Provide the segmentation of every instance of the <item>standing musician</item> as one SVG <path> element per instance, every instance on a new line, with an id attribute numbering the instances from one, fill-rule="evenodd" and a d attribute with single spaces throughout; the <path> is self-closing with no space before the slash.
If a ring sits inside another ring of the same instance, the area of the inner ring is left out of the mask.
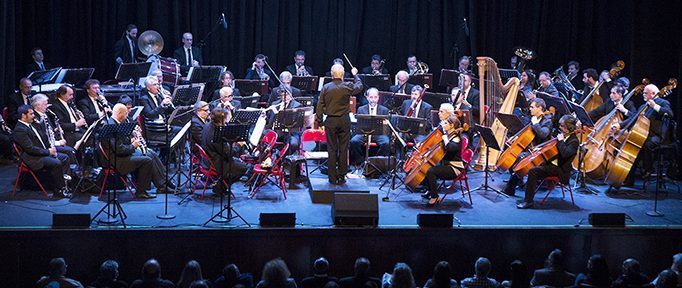
<path id="1" fill-rule="evenodd" d="M 137 105 L 143 106 L 142 115 L 144 117 L 147 139 L 165 142 L 166 136 L 164 132 L 153 131 L 149 129 L 149 125 L 160 124 L 166 125 L 167 117 L 174 109 L 170 97 L 162 94 L 160 83 L 158 81 L 157 77 L 151 75 L 146 77 L 144 83 L 146 88 L 142 89 L 140 96 L 138 99 L 139 104 Z M 175 133 L 171 133 L 169 138 L 176 134 Z"/>
<path id="2" fill-rule="evenodd" d="M 59 119 L 61 128 L 63 129 L 64 135 L 68 145 L 73 147 L 78 140 L 80 140 L 84 133 L 87 125 L 86 119 L 80 110 L 78 110 L 73 102 L 74 96 L 74 92 L 72 87 L 68 85 L 62 85 L 56 90 L 57 98 L 51 102 L 49 109 L 56 114 Z"/>
<path id="3" fill-rule="evenodd" d="M 178 64 L 180 64 L 181 70 L 183 72 L 187 72 L 190 67 L 199 67 L 203 61 L 202 58 L 202 53 L 200 49 L 192 46 L 193 40 L 193 36 L 190 32 L 185 32 L 182 36 L 182 40 L 183 46 L 178 48 L 174 52 L 173 57 L 178 60 Z"/>
<path id="4" fill-rule="evenodd" d="M 238 88 L 234 87 L 234 77 L 233 73 L 229 70 L 225 70 L 227 71 L 222 72 L 220 76 L 220 82 L 221 86 L 213 92 L 212 97 L 210 100 L 213 101 L 221 97 L 219 92 L 222 87 L 228 87 L 232 88 L 233 92 L 232 93 L 236 96 L 241 96 L 240 91 Z"/>
<path id="5" fill-rule="evenodd" d="M 220 100 L 213 105 L 213 109 L 217 107 L 219 108 L 226 109 L 232 114 L 238 109 L 241 109 L 241 102 L 233 99 L 233 89 L 229 87 L 224 87 L 219 90 Z"/>
<path id="6" fill-rule="evenodd" d="M 568 71 L 567 77 L 573 86 L 574 88 L 578 89 L 579 86 L 583 84 L 581 80 L 581 77 L 578 77 L 579 72 L 580 70 L 580 66 L 579 62 L 572 60 L 574 61 L 569 61 L 567 65 L 567 73 Z"/>
<path id="7" fill-rule="evenodd" d="M 191 144 L 193 152 L 194 150 L 194 144 L 202 144 L 201 140 L 201 136 L 204 125 L 209 121 L 209 117 L 210 112 L 208 103 L 204 101 L 198 101 L 194 106 L 195 110 L 194 114 L 191 120 L 191 125 L 190 130 L 192 143 Z"/>
<path id="8" fill-rule="evenodd" d="M 38 171 L 45 168 L 51 177 L 50 181 L 54 186 L 53 197 L 69 197 L 68 190 L 65 183 L 66 174 L 69 168 L 67 155 L 58 152 L 38 131 L 34 125 L 34 112 L 30 105 L 21 105 L 17 110 L 17 114 L 21 116 L 12 133 L 14 142 L 21 150 L 21 158 L 30 169 L 34 171 Z"/>
<path id="9" fill-rule="evenodd" d="M 144 138 L 137 127 L 131 136 L 121 135 L 116 139 L 111 138 L 101 143 L 111 162 L 122 176 L 136 171 L 136 192 L 135 196 L 142 199 L 155 198 L 156 196 L 147 192 L 153 182 L 157 189 L 157 193 L 175 193 L 175 185 L 169 181 L 168 186 L 165 185 L 165 167 L 155 152 L 146 148 Z M 112 117 L 107 120 L 107 124 L 117 124 L 126 123 L 129 112 L 125 105 L 119 103 L 115 105 L 112 110 Z"/>
<path id="10" fill-rule="evenodd" d="M 525 209 L 533 207 L 533 200 L 538 181 L 551 176 L 557 176 L 562 183 L 568 183 L 570 177 L 570 173 L 572 169 L 572 161 L 576 154 L 579 147 L 579 141 L 575 133 L 577 119 L 573 116 L 568 114 L 561 117 L 559 121 L 559 128 L 561 131 L 557 136 L 557 144 L 558 158 L 538 166 L 531 168 L 529 172 L 525 189 L 525 199 L 516 206 L 520 209 Z"/>
<path id="11" fill-rule="evenodd" d="M 384 61 L 379 54 L 374 54 L 371 58 L 370 66 L 369 66 L 362 68 L 362 74 L 377 75 L 379 75 L 388 74 L 388 70 L 384 67 L 383 66 Z"/>
<path id="12" fill-rule="evenodd" d="M 136 59 L 140 54 L 138 51 L 137 42 L 137 38 L 136 40 L 138 30 L 135 24 L 130 24 L 126 26 L 126 30 L 121 38 L 116 42 L 114 46 L 115 56 L 115 62 L 117 66 L 123 63 L 137 63 Z"/>
<path id="13" fill-rule="evenodd" d="M 254 61 L 251 68 L 247 69 L 245 79 L 254 80 L 266 80 L 269 87 L 275 87 L 275 82 L 273 78 L 272 72 L 268 69 L 264 69 L 266 58 L 266 56 L 262 54 L 257 54 L 254 59 Z"/>
<path id="14" fill-rule="evenodd" d="M 663 142 L 667 132 L 668 127 L 664 127 L 664 117 L 675 117 L 671 107 L 670 102 L 662 98 L 658 97 L 659 89 L 655 84 L 648 84 L 643 90 L 643 97 L 646 102 L 640 106 L 640 110 L 647 106 L 644 116 L 650 120 L 648 136 L 644 143 L 643 148 L 638 154 L 633 166 L 634 169 L 641 160 L 642 167 L 645 173 L 641 178 L 649 178 L 653 167 L 653 150 Z M 622 127 L 629 127 L 635 121 L 637 121 L 638 117 L 630 117 L 626 120 L 612 126 L 613 130 L 618 130 Z M 632 186 L 635 179 L 631 169 L 623 185 L 624 186 Z"/>
<path id="15" fill-rule="evenodd" d="M 84 86 L 87 93 L 87 97 L 83 98 L 78 102 L 80 110 L 82 111 L 85 119 L 88 125 L 92 125 L 92 123 L 101 118 L 107 116 L 111 114 L 111 104 L 109 103 L 101 92 L 100 87 L 100 82 L 95 79 L 90 79 L 85 82 Z"/>
<path id="16" fill-rule="evenodd" d="M 479 90 L 473 87 L 472 83 L 472 79 L 470 74 L 460 74 L 459 84 L 462 88 L 456 87 L 452 90 L 457 89 L 457 93 L 461 94 L 457 97 L 460 97 L 464 99 L 462 103 L 469 106 L 474 119 L 475 123 L 479 123 L 480 111 L 479 102 L 480 104 L 480 94 Z"/>
<path id="17" fill-rule="evenodd" d="M 368 104 L 359 107 L 357 110 L 357 115 L 389 115 L 389 110 L 387 107 L 378 104 L 379 100 L 379 91 L 373 87 L 366 90 L 366 97 L 368 100 Z M 364 161 L 365 154 L 365 150 L 363 147 L 366 142 L 363 134 L 357 134 L 352 137 L 350 141 L 350 157 L 352 164 L 356 165 Z M 377 136 L 372 136 L 372 141 L 377 143 L 378 148 L 377 155 L 387 155 L 389 147 L 389 137 L 386 135 L 381 135 Z"/>
<path id="18" fill-rule="evenodd" d="M 33 126 L 37 129 L 43 139 L 49 140 L 48 142 L 52 143 L 58 152 L 68 155 L 70 164 L 76 164 L 76 150 L 70 146 L 66 146 L 67 142 L 63 137 L 60 125 L 54 118 L 54 114 L 50 111 L 48 111 L 48 97 L 43 94 L 37 94 L 31 98 L 31 104 L 35 114 Z"/>
<path id="19" fill-rule="evenodd" d="M 294 64 L 286 66 L 286 71 L 290 72 L 292 75 L 301 76 L 313 76 L 314 74 L 312 69 L 310 66 L 306 66 L 305 63 L 306 58 L 304 50 L 299 50 L 294 53 Z"/>
<path id="20" fill-rule="evenodd" d="M 410 74 L 408 75 L 413 75 L 417 73 L 418 69 L 417 65 L 418 61 L 416 56 L 412 54 L 411 54 L 409 55 L 408 55 L 406 63 L 407 67 L 405 71 L 406 71 Z"/>
<path id="21" fill-rule="evenodd" d="M 218 173 L 226 182 L 233 183 L 237 181 L 248 169 L 247 165 L 238 158 L 234 156 L 236 154 L 228 142 L 223 143 L 213 142 L 215 131 L 218 126 L 224 126 L 227 121 L 226 117 L 228 113 L 223 109 L 218 108 L 211 111 L 211 121 L 204 125 L 201 135 L 201 140 L 202 146 L 213 162 Z M 224 187 L 220 181 L 213 186 L 213 192 L 217 194 L 222 193 L 223 189 L 228 187 Z"/>
<path id="22" fill-rule="evenodd" d="M 533 139 L 532 145 L 538 145 L 550 139 L 552 130 L 552 115 L 547 113 L 546 112 L 546 104 L 544 100 L 540 98 L 535 98 L 531 100 L 529 107 L 531 116 L 528 126 L 529 124 L 535 136 Z M 512 196 L 515 194 L 515 189 L 520 183 L 522 179 L 512 172 L 514 171 L 510 167 L 511 176 L 504 190 L 505 194 Z M 529 153 L 524 153 L 518 157 L 518 158 L 514 165 L 511 165 L 512 168 L 521 159 L 525 157 Z"/>
<path id="23" fill-rule="evenodd" d="M 39 47 L 37 47 L 32 49 L 31 54 L 33 61 L 29 64 L 27 66 L 26 73 L 28 74 L 34 71 L 44 71 L 53 67 L 48 63 L 44 61 L 44 55 L 42 49 Z"/>
<path id="24" fill-rule="evenodd" d="M 18 91 L 8 96 L 8 100 L 7 104 L 8 112 L 9 119 L 7 119 L 8 124 L 10 128 L 13 128 L 18 120 L 21 116 L 17 112 L 18 107 L 22 105 L 30 105 L 30 99 L 33 93 L 32 90 L 32 81 L 28 78 L 21 78 L 19 82 L 19 87 Z"/>
<path id="25" fill-rule="evenodd" d="M 625 86 L 617 85 L 611 88 L 610 97 L 610 101 L 605 102 L 593 110 L 589 112 L 589 117 L 595 122 L 602 117 L 607 114 L 616 109 L 621 113 L 623 120 L 627 119 L 636 113 L 636 108 L 632 101 L 629 101 L 622 104 L 623 96 L 626 90 Z"/>
<path id="26" fill-rule="evenodd" d="M 333 78 L 332 82 L 325 84 L 320 94 L 316 111 L 316 119 L 318 124 L 323 123 L 325 128 L 329 155 L 328 164 L 328 179 L 331 184 L 341 184 L 345 183 L 345 175 L 348 169 L 348 150 L 350 134 L 350 96 L 359 93 L 363 88 L 362 83 L 357 75 L 357 68 L 354 67 L 350 70 L 355 77 L 355 83 L 343 82 L 343 76 L 345 72 L 343 65 L 336 64 L 331 67 L 331 73 Z M 326 120 L 322 117 L 326 114 Z"/>
<path id="27" fill-rule="evenodd" d="M 406 94 L 411 92 L 414 85 L 407 82 L 409 78 L 409 75 L 407 71 L 401 70 L 396 74 L 395 79 L 395 85 L 390 86 L 389 89 L 390 92 L 402 94 Z"/>
<path id="28" fill-rule="evenodd" d="M 442 122 L 437 129 L 442 129 L 443 135 L 442 139 L 445 150 L 445 154 L 439 165 L 434 166 L 428 169 L 426 175 L 428 191 L 421 196 L 429 200 L 429 205 L 433 205 L 437 202 L 439 197 L 438 192 L 439 185 L 437 183 L 437 179 L 450 180 L 454 179 L 461 174 L 465 167 L 461 157 L 462 150 L 460 137 L 466 137 L 457 130 L 461 126 L 460 122 L 454 114 L 454 108 L 450 103 L 442 103 L 439 111 L 439 118 Z"/>
<path id="29" fill-rule="evenodd" d="M 281 99 L 280 94 L 281 90 L 286 90 L 294 97 L 299 97 L 302 95 L 301 90 L 295 87 L 291 86 L 291 83 L 293 76 L 289 71 L 284 71 L 280 73 L 279 78 L 282 83 L 278 86 L 272 89 L 271 93 L 267 101 L 269 106 L 270 105 L 277 100 Z"/>

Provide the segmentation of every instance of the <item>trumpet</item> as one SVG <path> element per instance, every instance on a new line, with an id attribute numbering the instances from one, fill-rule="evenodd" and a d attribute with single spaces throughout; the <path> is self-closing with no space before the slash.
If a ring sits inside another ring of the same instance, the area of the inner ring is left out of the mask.
<path id="1" fill-rule="evenodd" d="M 303 76 L 301 77 L 309 76 L 311 76 L 310 75 L 306 69 L 305 70 L 305 65 L 302 65 L 296 64 L 296 72 L 297 76 Z"/>

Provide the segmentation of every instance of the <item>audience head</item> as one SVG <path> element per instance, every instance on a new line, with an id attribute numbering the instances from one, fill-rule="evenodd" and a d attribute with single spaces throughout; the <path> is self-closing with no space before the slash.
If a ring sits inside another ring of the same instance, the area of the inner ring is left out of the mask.
<path id="1" fill-rule="evenodd" d="M 192 288 L 209 288 L 211 287 L 206 280 L 196 280 L 191 283 L 189 287 Z"/>
<path id="2" fill-rule="evenodd" d="M 183 286 L 187 284 L 191 283 L 197 280 L 203 280 L 200 264 L 196 260 L 191 260 L 187 262 L 181 273 L 180 278 L 178 282 L 178 286 Z"/>
<path id="3" fill-rule="evenodd" d="M 451 267 L 447 261 L 440 261 L 435 265 L 432 277 L 432 281 L 435 285 L 433 286 L 440 287 L 450 287 L 450 279 Z"/>
<path id="4" fill-rule="evenodd" d="M 354 276 L 359 278 L 361 277 L 365 277 L 369 276 L 370 264 L 370 260 L 364 257 L 361 257 L 356 259 L 354 267 Z"/>
<path id="5" fill-rule="evenodd" d="M 313 266 L 314 274 L 317 275 L 326 275 L 328 272 L 329 267 L 329 263 L 327 259 L 323 257 L 320 257 L 314 261 Z"/>
<path id="6" fill-rule="evenodd" d="M 622 270 L 623 274 L 628 275 L 636 275 L 640 273 L 640 264 L 636 259 L 632 258 L 628 258 L 623 262 L 622 266 Z"/>
<path id="7" fill-rule="evenodd" d="M 529 283 L 530 279 L 529 279 L 526 265 L 520 260 L 515 260 L 510 264 L 510 268 L 512 276 L 512 283 L 511 288 L 522 288 L 529 287 Z"/>
<path id="8" fill-rule="evenodd" d="M 678 253 L 674 255 L 673 256 L 673 261 L 671 267 L 672 270 L 677 272 L 681 272 L 682 266 L 682 253 Z"/>
<path id="9" fill-rule="evenodd" d="M 287 281 L 291 274 L 285 262 L 281 258 L 277 258 L 267 262 L 264 267 L 262 273 L 261 279 L 269 286 L 274 287 L 284 287 Z"/>
<path id="10" fill-rule="evenodd" d="M 64 259 L 60 257 L 61 258 L 54 258 L 50 260 L 49 265 L 49 276 L 54 278 L 55 277 L 60 277 L 65 275 L 66 273 L 67 266 Z"/>
<path id="11" fill-rule="evenodd" d="M 236 280 L 241 274 L 239 269 L 237 265 L 235 264 L 229 264 L 223 268 L 222 273 L 223 277 L 227 280 Z"/>
<path id="12" fill-rule="evenodd" d="M 113 260 L 106 260 L 101 264 L 100 269 L 100 277 L 104 279 L 111 280 L 115 280 L 118 278 L 119 274 L 119 265 L 117 261 Z"/>
<path id="13" fill-rule="evenodd" d="M 563 267 L 563 252 L 559 249 L 555 249 L 551 251 L 546 260 L 546 263 L 547 267 Z"/>
<path id="14" fill-rule="evenodd" d="M 587 264 L 587 275 L 590 281 L 597 286 L 603 287 L 604 286 L 608 286 L 611 282 L 610 274 L 606 260 L 603 256 L 599 254 L 595 254 L 590 257 Z"/>
<path id="15" fill-rule="evenodd" d="M 329 281 L 322 287 L 325 288 L 339 288 L 339 286 L 337 282 L 333 281 Z"/>
<path id="16" fill-rule="evenodd" d="M 659 273 L 659 274 L 655 283 L 654 283 L 656 288 L 673 288 L 677 287 L 678 281 L 678 277 L 680 277 L 676 272 L 670 269 L 666 269 Z"/>
<path id="17" fill-rule="evenodd" d="M 490 260 L 484 257 L 480 257 L 475 263 L 475 272 L 476 276 L 481 277 L 487 277 L 489 274 L 491 270 L 491 264 Z"/>
<path id="18" fill-rule="evenodd" d="M 405 263 L 400 262 L 395 265 L 392 275 L 391 288 L 412 288 L 416 287 L 411 268 Z"/>
<path id="19" fill-rule="evenodd" d="M 142 270 L 142 276 L 143 280 L 147 280 L 158 279 L 161 277 L 161 268 L 159 262 L 155 259 L 150 259 L 144 263 Z"/>

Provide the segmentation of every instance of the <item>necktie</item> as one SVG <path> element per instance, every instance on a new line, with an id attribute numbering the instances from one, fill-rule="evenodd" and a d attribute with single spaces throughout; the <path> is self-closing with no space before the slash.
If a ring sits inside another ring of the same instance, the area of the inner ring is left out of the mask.
<path id="1" fill-rule="evenodd" d="M 370 115 L 376 115 L 375 108 L 376 107 L 370 107 Z"/>
<path id="2" fill-rule="evenodd" d="M 135 59 L 134 46 L 134 42 L 130 39 L 128 37 L 129 47 L 130 45 L 131 58 L 131 62 L 129 63 L 135 63 Z"/>
<path id="3" fill-rule="evenodd" d="M 39 63 L 40 70 L 46 70 L 43 63 L 41 63 L 43 62 Z"/>
<path id="4" fill-rule="evenodd" d="M 66 108 L 69 113 L 69 115 L 71 123 L 75 123 L 76 122 L 76 118 L 75 113 L 72 109 L 68 104 L 64 103 L 64 104 Z"/>
<path id="5" fill-rule="evenodd" d="M 187 65 L 190 66 L 191 66 L 193 61 L 191 52 L 191 48 L 187 48 L 187 53 L 188 57 L 187 60 L 188 58 Z"/>

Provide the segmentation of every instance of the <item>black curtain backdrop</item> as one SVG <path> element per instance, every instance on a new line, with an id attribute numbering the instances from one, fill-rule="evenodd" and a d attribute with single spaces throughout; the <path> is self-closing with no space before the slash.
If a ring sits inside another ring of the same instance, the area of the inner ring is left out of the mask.
<path id="1" fill-rule="evenodd" d="M 492 56 L 502 68 L 508 66 L 513 46 L 525 46 L 537 52 L 540 57 L 529 64 L 534 69 L 552 71 L 570 60 L 578 60 L 583 68 L 593 67 L 600 71 L 619 59 L 625 60 L 624 74 L 637 83 L 645 76 L 661 87 L 672 77 L 682 76 L 682 40 L 681 1 L 592 0 L 574 1 L 533 0 L 529 1 L 476 1 L 358 0 L 336 1 L 292 0 L 286 1 L 264 0 L 219 1 L 161 0 L 150 1 L 142 0 L 69 0 L 13 0 L 0 3 L 1 28 L 0 49 L 0 90 L 5 96 L 17 88 L 18 79 L 26 75 L 25 66 L 31 61 L 30 49 L 42 46 L 47 62 L 65 67 L 96 67 L 94 77 L 103 80 L 112 79 L 115 72 L 112 46 L 122 35 L 126 25 L 132 23 L 137 25 L 140 33 L 150 29 L 158 31 L 165 39 L 165 47 L 161 56 L 170 56 L 179 45 L 182 33 L 188 31 L 194 33 L 194 40 L 197 45 L 214 26 L 223 11 L 228 19 L 229 29 L 218 28 L 206 42 L 203 52 L 206 65 L 225 65 L 239 77 L 243 77 L 255 54 L 261 53 L 268 55 L 272 66 L 278 73 L 293 62 L 293 52 L 301 48 L 307 52 L 307 62 L 319 76 L 328 70 L 332 59 L 341 56 L 344 51 L 358 68 L 369 65 L 369 56 L 379 52 L 386 60 L 386 66 L 392 74 L 405 67 L 406 54 L 413 53 L 429 65 L 437 80 L 441 69 L 454 67 L 456 55 Z M 681 111 L 675 92 L 670 98 L 676 111 Z M 465 33 L 463 18 L 467 18 L 469 35 Z"/>

